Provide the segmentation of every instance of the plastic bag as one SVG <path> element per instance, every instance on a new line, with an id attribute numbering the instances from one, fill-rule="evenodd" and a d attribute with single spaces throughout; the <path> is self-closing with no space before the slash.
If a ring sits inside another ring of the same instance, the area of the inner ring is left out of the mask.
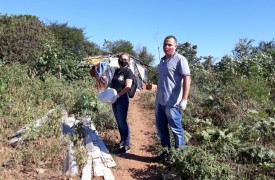
<path id="1" fill-rule="evenodd" d="M 112 98 L 117 95 L 117 91 L 115 89 L 111 88 L 108 87 L 105 91 L 102 91 L 98 93 L 97 98 L 102 102 L 107 103 L 111 103 Z"/>

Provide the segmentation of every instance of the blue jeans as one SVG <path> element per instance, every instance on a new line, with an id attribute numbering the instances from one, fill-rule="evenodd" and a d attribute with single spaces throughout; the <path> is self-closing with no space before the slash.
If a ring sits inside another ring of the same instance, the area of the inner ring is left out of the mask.
<path id="1" fill-rule="evenodd" d="M 129 105 L 129 98 L 127 92 L 126 94 L 118 98 L 116 102 L 112 104 L 112 107 L 115 118 L 117 123 L 120 136 L 121 140 L 119 141 L 125 143 L 122 145 L 126 146 L 129 146 L 130 142 L 130 132 L 129 127 L 127 121 L 127 117 Z"/>
<path id="2" fill-rule="evenodd" d="M 162 148 L 167 148 L 165 147 L 171 148 L 171 144 L 169 130 L 168 124 L 169 125 L 172 131 L 174 137 L 175 143 L 175 148 L 184 147 L 184 131 L 182 125 L 182 115 L 179 109 L 175 107 L 169 107 L 158 104 L 157 104 L 155 113 L 156 117 L 156 125 L 158 133 L 160 137 Z"/>

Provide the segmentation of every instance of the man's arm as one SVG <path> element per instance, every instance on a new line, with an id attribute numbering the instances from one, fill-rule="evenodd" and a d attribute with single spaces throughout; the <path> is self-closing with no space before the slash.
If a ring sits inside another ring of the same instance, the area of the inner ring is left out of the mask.
<path id="1" fill-rule="evenodd" d="M 183 82 L 184 80 L 183 85 L 182 100 L 180 101 L 179 106 L 182 112 L 183 111 L 184 111 L 186 107 L 187 103 L 188 96 L 189 96 L 191 81 L 191 77 L 189 76 L 183 76 Z"/>
<path id="2" fill-rule="evenodd" d="M 190 92 L 191 78 L 190 76 L 183 76 L 183 85 L 182 89 L 183 87 L 182 99 L 187 100 Z"/>

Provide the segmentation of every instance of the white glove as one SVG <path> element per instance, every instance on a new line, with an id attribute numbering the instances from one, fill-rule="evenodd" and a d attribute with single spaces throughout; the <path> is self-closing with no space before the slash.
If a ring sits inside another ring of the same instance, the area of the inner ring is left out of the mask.
<path id="1" fill-rule="evenodd" d="M 182 112 L 183 111 L 186 109 L 187 101 L 188 100 L 182 99 L 179 104 L 179 108 Z"/>
<path id="2" fill-rule="evenodd" d="M 116 95 L 112 98 L 110 103 L 112 104 L 116 102 L 116 101 L 120 96 L 118 94 Z"/>

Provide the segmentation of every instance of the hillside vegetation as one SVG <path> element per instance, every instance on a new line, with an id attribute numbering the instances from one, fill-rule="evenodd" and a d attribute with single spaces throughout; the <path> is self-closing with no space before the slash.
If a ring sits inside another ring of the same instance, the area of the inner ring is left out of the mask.
<path id="1" fill-rule="evenodd" d="M 126 51 L 138 57 L 149 65 L 153 60 L 153 56 L 147 52 L 145 47 L 139 52 L 135 52 L 130 41 L 120 40 L 114 42 L 106 41 L 105 47 L 101 48 L 93 42 L 89 42 L 85 37 L 82 30 L 74 27 L 69 27 L 65 24 L 52 23 L 47 25 L 40 21 L 37 17 L 25 15 L 19 16 L 0 15 L 0 148 L 0 177 L 8 179 L 21 179 L 29 177 L 29 173 L 33 174 L 40 169 L 46 169 L 52 172 L 50 176 L 55 179 L 62 178 L 62 165 L 64 149 L 68 146 L 68 138 L 62 136 L 61 121 L 61 111 L 59 110 L 52 114 L 42 127 L 36 128 L 32 126 L 33 122 L 41 117 L 51 109 L 57 109 L 60 105 L 77 118 L 87 115 L 91 116 L 98 130 L 102 131 L 116 126 L 110 107 L 97 101 L 94 79 L 89 77 L 89 67 L 80 67 L 79 63 L 84 57 L 102 54 L 109 54 Z M 177 151 L 171 151 L 166 166 L 173 172 L 185 179 L 274 179 L 274 172 L 275 154 L 274 150 L 275 122 L 275 41 L 261 42 L 256 46 L 252 46 L 253 40 L 241 39 L 236 45 L 231 56 L 224 56 L 217 63 L 212 56 L 202 57 L 196 57 L 197 46 L 189 43 L 179 44 L 178 52 L 188 57 L 192 75 L 192 87 L 187 109 L 183 121 L 187 145 L 182 154 Z M 24 137 L 26 141 L 13 145 L 9 145 L 9 137 L 15 132 L 27 124 L 31 125 Z M 80 166 L 86 161 L 81 144 L 81 127 L 76 127 L 75 141 L 77 154 L 77 161 Z M 147 108 L 153 108 L 155 92 L 143 94 L 143 105 Z M 156 67 L 151 67 L 149 79 L 153 82 L 157 82 Z"/>

